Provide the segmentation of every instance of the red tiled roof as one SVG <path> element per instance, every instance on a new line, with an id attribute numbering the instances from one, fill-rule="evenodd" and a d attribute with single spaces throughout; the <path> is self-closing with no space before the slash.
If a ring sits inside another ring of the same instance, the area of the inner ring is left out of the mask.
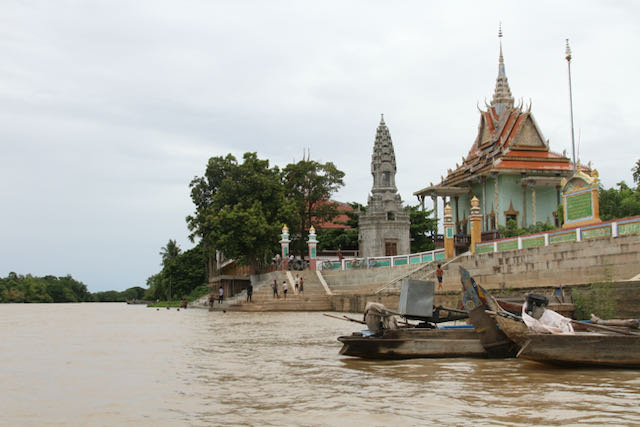
<path id="1" fill-rule="evenodd" d="M 314 220 L 314 226 L 319 229 L 347 229 L 352 228 L 345 224 L 349 219 L 348 215 L 341 213 L 329 222 L 325 222 L 318 224 L 315 223 L 315 217 Z M 342 211 L 355 212 L 355 210 L 348 204 L 331 200 L 331 201 L 320 202 L 321 204 L 336 203 L 338 210 Z"/>
<path id="2" fill-rule="evenodd" d="M 554 171 L 564 172 L 572 170 L 572 166 L 568 157 L 549 151 L 548 143 L 544 140 L 530 112 L 524 111 L 520 108 L 508 108 L 502 112 L 502 116 L 498 116 L 494 107 L 489 107 L 487 111 L 481 112 L 481 122 L 476 139 L 462 165 L 449 173 L 442 183 L 444 185 L 455 185 L 463 183 L 482 173 L 508 169 Z M 519 142 L 520 132 L 524 127 L 529 119 L 535 135 L 539 144 L 531 144 L 530 138 Z M 489 132 L 489 140 L 483 143 L 482 139 L 485 132 Z"/>

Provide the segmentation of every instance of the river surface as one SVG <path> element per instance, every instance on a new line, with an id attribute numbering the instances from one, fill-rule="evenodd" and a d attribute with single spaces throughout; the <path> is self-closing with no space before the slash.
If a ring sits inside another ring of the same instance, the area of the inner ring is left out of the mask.
<path id="1" fill-rule="evenodd" d="M 640 371 L 601 369 L 561 369 L 518 360 L 427 359 L 400 361 L 367 361 L 339 356 L 340 344 L 335 337 L 361 329 L 360 325 L 323 316 L 319 313 L 222 313 L 196 309 L 168 310 L 121 304 L 0 304 L 0 425 L 130 426 L 287 425 L 313 426 L 534 425 L 640 425 Z"/>

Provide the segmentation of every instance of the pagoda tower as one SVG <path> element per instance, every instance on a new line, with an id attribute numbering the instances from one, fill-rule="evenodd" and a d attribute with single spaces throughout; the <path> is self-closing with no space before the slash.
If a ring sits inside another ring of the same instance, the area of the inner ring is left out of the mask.
<path id="1" fill-rule="evenodd" d="M 373 178 L 373 185 L 369 196 L 366 214 L 361 215 L 359 221 L 359 243 L 361 256 L 366 257 L 390 256 L 410 253 L 410 235 L 409 230 L 410 222 L 409 215 L 403 211 L 402 202 L 395 183 L 396 170 L 396 161 L 393 145 L 389 131 L 382 115 L 380 123 L 377 129 L 371 163 L 371 171 Z"/>

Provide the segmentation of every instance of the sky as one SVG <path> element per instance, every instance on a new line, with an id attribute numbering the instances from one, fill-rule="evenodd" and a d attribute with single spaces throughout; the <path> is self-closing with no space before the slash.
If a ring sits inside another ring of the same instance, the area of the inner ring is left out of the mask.
<path id="1" fill-rule="evenodd" d="M 640 67 L 640 2 L 628 1 L 396 1 L 209 1 L 205 0 L 73 1 L 3 0 L 0 9 L 0 278 L 9 273 L 64 276 L 71 274 L 92 292 L 146 285 L 147 278 L 160 271 L 160 249 L 173 238 L 184 251 L 193 247 L 184 218 L 195 210 L 187 187 L 194 176 L 202 176 L 209 157 L 254 152 L 278 167 L 300 160 L 307 149 L 314 160 L 333 163 L 345 173 L 345 185 L 333 199 L 365 203 L 372 184 L 370 163 L 376 129 L 382 112 L 393 139 L 398 170 L 395 182 L 405 204 L 418 204 L 413 192 L 437 182 L 467 154 L 476 137 L 480 109 L 491 100 L 498 71 L 500 22 L 506 73 L 513 96 L 528 105 L 553 151 L 571 153 L 571 124 L 565 39 L 569 38 L 573 56 L 571 64 L 576 152 L 583 163 L 592 162 L 607 189 L 622 180 L 632 184 L 631 168 L 640 156 L 640 91 L 637 78 Z"/>

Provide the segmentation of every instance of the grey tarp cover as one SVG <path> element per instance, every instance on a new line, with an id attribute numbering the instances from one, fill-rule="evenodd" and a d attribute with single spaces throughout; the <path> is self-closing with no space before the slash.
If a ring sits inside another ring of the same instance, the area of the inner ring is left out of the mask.
<path id="1" fill-rule="evenodd" d="M 364 320 L 369 330 L 374 333 L 380 332 L 384 329 L 396 329 L 398 328 L 395 316 L 394 314 L 386 309 L 383 304 L 372 302 L 368 302 L 365 308 L 364 315 Z"/>

